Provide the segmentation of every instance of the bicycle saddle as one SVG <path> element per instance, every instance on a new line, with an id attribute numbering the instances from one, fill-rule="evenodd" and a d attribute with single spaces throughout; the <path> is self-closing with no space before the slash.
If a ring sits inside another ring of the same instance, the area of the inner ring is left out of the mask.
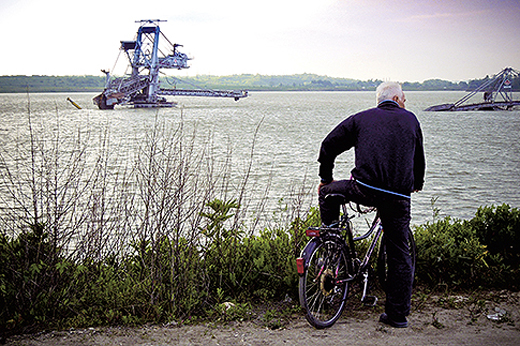
<path id="1" fill-rule="evenodd" d="M 325 196 L 325 199 L 332 199 L 336 200 L 341 204 L 346 204 L 348 201 L 344 195 L 340 194 L 329 194 Z"/>

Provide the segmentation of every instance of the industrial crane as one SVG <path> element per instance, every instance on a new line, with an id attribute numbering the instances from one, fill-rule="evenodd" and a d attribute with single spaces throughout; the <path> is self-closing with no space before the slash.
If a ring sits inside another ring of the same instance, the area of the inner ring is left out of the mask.
<path id="1" fill-rule="evenodd" d="M 124 50 L 131 67 L 131 74 L 123 77 L 112 77 L 109 71 L 102 70 L 106 75 L 105 88 L 102 93 L 93 98 L 93 102 L 101 109 L 113 109 L 115 105 L 129 105 L 135 108 L 168 107 L 174 106 L 175 102 L 168 102 L 163 96 L 196 96 L 219 97 L 230 97 L 236 101 L 248 96 L 248 92 L 243 90 L 239 91 L 193 89 L 195 90 L 181 89 L 161 89 L 159 75 L 161 69 L 185 69 L 189 68 L 188 62 L 191 58 L 177 49 L 183 45 L 171 43 L 161 31 L 159 24 L 165 20 L 140 20 L 135 23 L 140 23 L 135 41 L 121 41 L 120 52 Z M 163 45 L 159 46 L 160 40 Z M 166 49 L 161 48 L 165 45 Z"/>
<path id="2" fill-rule="evenodd" d="M 453 104 L 443 104 L 428 107 L 425 111 L 461 111 L 484 110 L 510 110 L 517 106 L 520 106 L 520 100 L 514 100 L 513 98 L 512 83 L 515 78 L 519 78 L 520 74 L 519 72 L 510 67 L 505 68 L 499 73 L 488 79 L 482 84 L 474 90 Z M 473 103 L 471 104 L 465 103 L 480 92 L 483 92 L 483 102 Z"/>

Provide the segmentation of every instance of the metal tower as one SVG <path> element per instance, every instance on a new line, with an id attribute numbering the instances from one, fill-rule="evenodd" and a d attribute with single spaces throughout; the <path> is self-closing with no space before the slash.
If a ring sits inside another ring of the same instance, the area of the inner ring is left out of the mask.
<path id="1" fill-rule="evenodd" d="M 247 91 L 192 90 L 172 89 L 160 89 L 159 73 L 161 69 L 189 69 L 188 63 L 190 59 L 186 54 L 179 52 L 177 48 L 183 45 L 173 44 L 161 32 L 159 23 L 164 21 L 159 19 L 135 21 L 140 24 L 135 41 L 121 41 L 120 51 L 124 51 L 131 66 L 131 74 L 123 77 L 111 77 L 109 71 L 103 71 L 107 77 L 104 91 L 93 99 L 94 103 L 101 109 L 113 109 L 116 104 L 123 105 L 132 105 L 137 108 L 148 107 L 170 107 L 176 104 L 167 100 L 160 95 L 173 95 L 227 97 L 231 97 L 236 100 L 248 96 Z"/>
<path id="2" fill-rule="evenodd" d="M 427 111 L 456 111 L 479 110 L 508 110 L 520 105 L 520 100 L 513 100 L 512 85 L 513 79 L 518 78 L 520 74 L 512 68 L 507 67 L 499 73 L 485 81 L 484 83 L 468 94 L 453 104 L 445 104 L 432 106 L 424 110 Z M 470 104 L 464 104 L 479 92 L 483 92 L 483 102 Z"/>

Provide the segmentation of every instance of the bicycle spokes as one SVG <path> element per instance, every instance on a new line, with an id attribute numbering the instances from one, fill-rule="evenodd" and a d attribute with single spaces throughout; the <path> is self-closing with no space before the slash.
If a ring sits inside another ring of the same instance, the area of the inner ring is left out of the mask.
<path id="1" fill-rule="evenodd" d="M 317 328 L 326 328 L 332 326 L 337 320 L 345 308 L 347 297 L 351 282 L 355 282 L 356 286 L 359 280 L 363 304 L 374 306 L 377 302 L 377 297 L 368 295 L 370 286 L 371 267 L 370 259 L 373 255 L 382 233 L 382 225 L 377 212 L 367 232 L 355 238 L 350 221 L 351 217 L 346 210 L 345 197 L 337 195 L 342 198 L 344 214 L 340 223 L 334 227 L 321 227 L 309 228 L 306 234 L 312 238 L 302 252 L 302 256 L 296 260 L 299 277 L 299 296 L 301 305 L 306 311 L 306 317 L 310 324 Z M 358 257 L 355 243 L 371 237 L 372 241 L 363 257 Z M 380 255 L 378 259 L 387 259 Z M 386 268 L 383 266 L 378 264 L 378 268 Z"/>
<path id="2" fill-rule="evenodd" d="M 350 276 L 348 272 L 347 261 L 346 255 L 339 244 L 333 241 L 323 243 L 315 249 L 310 259 L 308 269 L 306 273 L 301 279 L 302 298 L 304 306 L 307 311 L 307 318 L 309 322 L 318 328 L 323 328 L 333 324 L 340 315 L 343 309 L 348 289 L 348 284 L 347 280 Z"/>

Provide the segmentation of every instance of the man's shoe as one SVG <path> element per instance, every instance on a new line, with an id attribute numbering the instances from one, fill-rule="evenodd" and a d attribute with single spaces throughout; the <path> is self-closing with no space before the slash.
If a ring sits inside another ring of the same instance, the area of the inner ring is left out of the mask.
<path id="1" fill-rule="evenodd" d="M 380 317 L 379 322 L 386 324 L 395 328 L 407 328 L 408 326 L 408 322 L 405 317 L 404 320 L 405 321 L 396 321 L 390 318 L 386 313 L 382 313 Z"/>

